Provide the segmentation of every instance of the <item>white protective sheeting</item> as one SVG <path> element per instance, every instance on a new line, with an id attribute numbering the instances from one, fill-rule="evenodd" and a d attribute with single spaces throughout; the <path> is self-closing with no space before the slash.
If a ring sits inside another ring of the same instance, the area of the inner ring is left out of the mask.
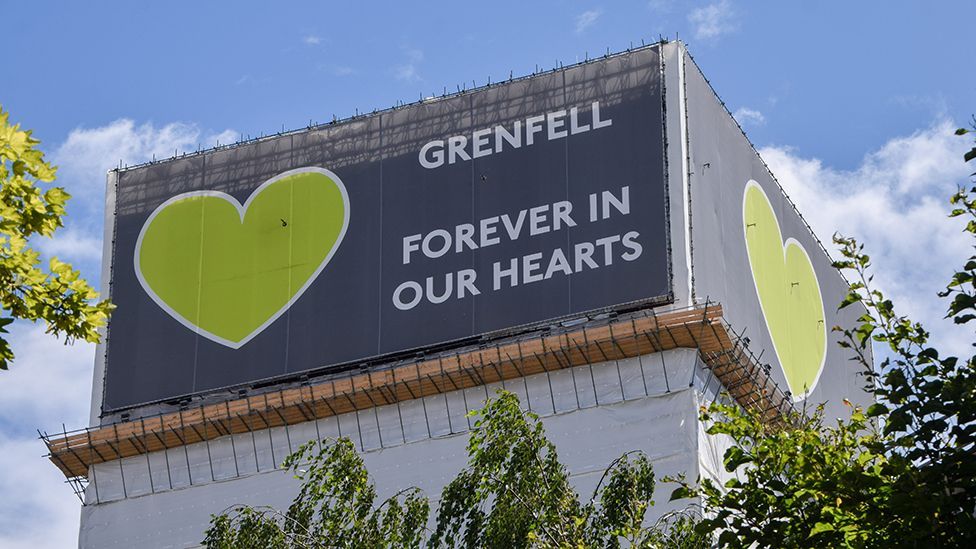
<path id="1" fill-rule="evenodd" d="M 733 476 L 724 470 L 723 457 L 726 451 L 731 445 L 732 439 L 726 435 L 709 435 L 706 431 L 710 424 L 698 421 L 698 443 L 699 471 L 702 478 L 709 478 L 721 486 Z M 698 374 L 699 381 L 697 383 L 700 388 L 699 397 L 702 405 L 707 406 L 717 400 L 729 403 L 733 403 L 727 395 L 721 394 L 725 389 L 714 375 L 709 370 L 700 370 Z"/>
<path id="2" fill-rule="evenodd" d="M 212 515 L 236 504 L 269 505 L 284 509 L 297 491 L 297 483 L 288 472 L 272 467 L 300 445 L 317 437 L 349 436 L 361 450 L 382 498 L 410 486 L 422 488 L 436 505 L 442 487 L 465 466 L 468 423 L 465 411 L 478 408 L 503 384 L 494 384 L 312 422 L 221 439 L 96 466 L 87 496 L 91 503 L 83 508 L 80 547 L 191 547 L 199 543 Z M 519 395 L 524 405 L 542 416 L 548 434 L 571 473 L 572 482 L 586 499 L 611 461 L 627 451 L 642 450 L 652 459 L 658 476 L 682 473 L 693 479 L 700 473 L 698 410 L 701 401 L 702 369 L 695 350 L 680 349 L 628 360 L 582 367 L 505 382 L 504 388 Z M 672 486 L 659 485 L 651 520 L 671 509 L 684 507 L 689 502 L 667 503 Z"/>

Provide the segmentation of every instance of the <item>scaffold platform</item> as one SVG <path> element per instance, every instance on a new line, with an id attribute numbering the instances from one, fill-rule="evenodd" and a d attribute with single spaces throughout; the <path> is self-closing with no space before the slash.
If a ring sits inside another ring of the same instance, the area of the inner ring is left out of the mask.
<path id="1" fill-rule="evenodd" d="M 92 465 L 165 450 L 232 435 L 302 423 L 376 407 L 567 368 L 636 357 L 679 348 L 698 349 L 702 362 L 722 384 L 721 390 L 746 409 L 759 411 L 771 423 L 781 422 L 793 409 L 793 400 L 772 380 L 768 367 L 749 351 L 746 341 L 727 324 L 720 304 L 711 303 L 675 310 L 645 309 L 598 319 L 585 320 L 574 326 L 561 325 L 476 346 L 369 367 L 302 385 L 106 425 L 40 435 L 49 450 L 48 458 L 60 469 L 79 495 L 84 489 Z"/>

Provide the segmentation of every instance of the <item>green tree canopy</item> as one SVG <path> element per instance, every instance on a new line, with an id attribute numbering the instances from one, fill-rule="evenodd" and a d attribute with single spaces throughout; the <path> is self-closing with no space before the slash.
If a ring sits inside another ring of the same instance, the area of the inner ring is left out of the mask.
<path id="1" fill-rule="evenodd" d="M 502 392 L 482 410 L 472 413 L 477 419 L 468 444 L 468 465 L 444 488 L 432 532 L 428 531 L 429 503 L 420 490 L 408 489 L 376 505 L 376 492 L 361 459 L 348 439 L 308 443 L 285 461 L 303 485 L 286 513 L 269 508 L 237 507 L 213 517 L 203 544 L 212 549 L 255 547 L 349 548 L 416 547 L 425 543 L 430 547 L 580 547 L 707 548 L 704 538 L 693 532 L 694 514 L 671 514 L 654 526 L 645 523 L 655 486 L 653 470 L 647 457 L 638 451 L 622 456 L 609 466 L 591 499 L 584 504 L 570 485 L 568 474 L 536 415 L 522 411 L 514 393 Z"/>
<path id="2" fill-rule="evenodd" d="M 341 438 L 334 441 L 310 441 L 285 460 L 284 466 L 290 468 L 302 482 L 301 490 L 285 513 L 266 507 L 257 508 L 242 506 L 212 518 L 211 526 L 206 533 L 205 546 L 212 549 L 259 548 L 273 549 L 341 547 L 353 548 L 418 547 L 424 538 L 429 512 L 429 504 L 425 495 L 417 489 L 408 489 L 376 505 L 377 494 L 360 457 L 349 439 Z"/>
<path id="3" fill-rule="evenodd" d="M 66 202 L 71 197 L 63 188 L 55 186 L 43 187 L 55 179 L 56 168 L 44 160 L 44 154 L 37 148 L 39 141 L 30 132 L 10 123 L 8 113 L 0 107 L 0 306 L 4 314 L 0 317 L 0 333 L 8 333 L 6 327 L 16 319 L 45 322 L 49 334 L 65 337 L 66 342 L 81 339 L 91 342 L 99 341 L 98 328 L 105 325 L 112 306 L 106 301 L 98 301 L 98 295 L 72 266 L 53 257 L 49 260 L 47 270 L 41 267 L 40 253 L 31 247 L 31 237 L 51 237 L 63 223 Z M 9 342 L 0 335 L 0 369 L 7 369 L 15 356 Z"/>

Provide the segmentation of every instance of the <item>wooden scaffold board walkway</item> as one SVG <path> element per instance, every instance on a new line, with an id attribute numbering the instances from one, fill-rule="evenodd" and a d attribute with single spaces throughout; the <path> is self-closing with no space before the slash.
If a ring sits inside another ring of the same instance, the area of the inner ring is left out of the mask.
<path id="1" fill-rule="evenodd" d="M 471 349 L 442 353 L 436 357 L 376 367 L 305 385 L 83 430 L 41 435 L 49 450 L 49 459 L 71 480 L 85 479 L 92 465 L 242 433 L 300 423 L 356 411 L 555 370 L 628 358 L 678 348 L 697 348 L 703 360 L 722 383 L 727 393 L 744 407 L 761 411 L 769 421 L 779 421 L 793 405 L 723 319 L 721 305 L 710 304 L 662 313 L 649 309 L 588 323 L 549 334 L 536 332 Z"/>

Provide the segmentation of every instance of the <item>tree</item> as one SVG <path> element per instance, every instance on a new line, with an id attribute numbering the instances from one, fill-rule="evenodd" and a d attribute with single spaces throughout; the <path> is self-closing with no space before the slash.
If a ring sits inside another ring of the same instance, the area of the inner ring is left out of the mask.
<path id="1" fill-rule="evenodd" d="M 896 313 L 893 304 L 873 284 L 870 259 L 856 239 L 834 236 L 843 258 L 834 265 L 852 274 L 853 282 L 841 308 L 858 303 L 867 309 L 853 329 L 837 328 L 866 379 L 866 389 L 877 401 L 865 410 L 853 407 L 850 418 L 825 426 L 821 409 L 795 414 L 783 425 L 766 425 L 758 416 L 734 406 L 718 404 L 703 412 L 702 419 L 710 423 L 708 433 L 728 436 L 733 443 L 724 456 L 725 469 L 736 476 L 723 487 L 703 478 L 698 484 L 684 483 L 672 497 L 702 496 L 710 515 L 698 525 L 700 532 L 718 533 L 722 547 L 919 547 L 969 547 L 976 536 L 976 357 L 944 356 L 929 344 L 929 334 L 920 324 Z M 963 326 L 976 319 L 976 256 L 971 256 L 954 275 L 940 296 L 949 300 L 946 317 Z M 953 217 L 964 218 L 967 236 L 976 237 L 976 187 L 960 190 L 951 199 Z M 868 348 L 874 342 L 882 348 L 886 358 L 873 365 Z M 976 147 L 965 155 L 966 163 L 976 158 Z M 965 135 L 971 130 L 959 129 L 956 134 Z"/>
<path id="2" fill-rule="evenodd" d="M 21 130 L 19 125 L 10 125 L 8 113 L 0 107 L 0 307 L 3 311 L 0 321 L 0 334 L 8 333 L 6 328 L 16 319 L 46 322 L 47 333 L 65 337 L 66 342 L 81 339 L 91 342 L 99 341 L 98 328 L 105 325 L 112 306 L 106 301 L 98 301 L 98 295 L 71 265 L 52 257 L 46 271 L 40 267 L 40 254 L 31 247 L 30 241 L 33 236 L 50 237 L 63 223 L 66 202 L 71 196 L 61 187 L 41 188 L 41 184 L 53 182 L 57 169 L 45 161 L 43 153 L 37 149 L 39 141 L 33 138 L 30 130 Z M 8 341 L 0 335 L 0 369 L 7 369 L 15 356 Z"/>
<path id="3" fill-rule="evenodd" d="M 212 518 L 204 544 L 211 549 L 246 547 L 417 547 L 425 541 L 429 547 L 669 547 L 693 549 L 710 546 L 692 527 L 697 515 L 687 513 L 671 514 L 656 525 L 645 525 L 646 512 L 653 505 L 654 473 L 648 458 L 640 452 L 627 453 L 609 466 L 591 499 L 584 505 L 569 483 L 569 476 L 536 415 L 522 411 L 516 395 L 502 391 L 483 410 L 471 413 L 477 419 L 468 444 L 468 465 L 444 489 L 432 534 L 427 537 L 428 501 L 417 489 L 408 489 L 375 506 L 376 494 L 362 461 L 347 438 L 321 445 L 313 440 L 285 461 L 302 482 L 302 488 L 285 514 L 268 508 L 236 507 Z"/>
<path id="4" fill-rule="evenodd" d="M 271 549 L 344 547 L 353 548 L 416 547 L 422 542 L 429 514 L 428 499 L 417 489 L 405 490 L 375 506 L 377 495 L 361 458 L 347 437 L 333 441 L 310 441 L 285 460 L 284 466 L 291 469 L 302 482 L 301 490 L 285 513 L 266 507 L 256 508 L 240 506 L 212 518 L 204 543 L 207 548 L 226 549 L 257 547 Z"/>
<path id="5" fill-rule="evenodd" d="M 642 451 L 625 454 L 609 465 L 589 502 L 583 504 L 570 484 L 567 468 L 559 461 L 555 446 L 546 438 L 542 424 L 536 415 L 522 411 L 514 393 L 501 392 L 498 398 L 473 415 L 478 418 L 468 444 L 469 466 L 444 488 L 431 546 L 500 547 L 621 547 L 621 542 L 630 547 L 660 547 L 664 533 L 659 529 L 644 526 L 646 512 L 653 504 L 655 481 L 652 465 Z"/>

